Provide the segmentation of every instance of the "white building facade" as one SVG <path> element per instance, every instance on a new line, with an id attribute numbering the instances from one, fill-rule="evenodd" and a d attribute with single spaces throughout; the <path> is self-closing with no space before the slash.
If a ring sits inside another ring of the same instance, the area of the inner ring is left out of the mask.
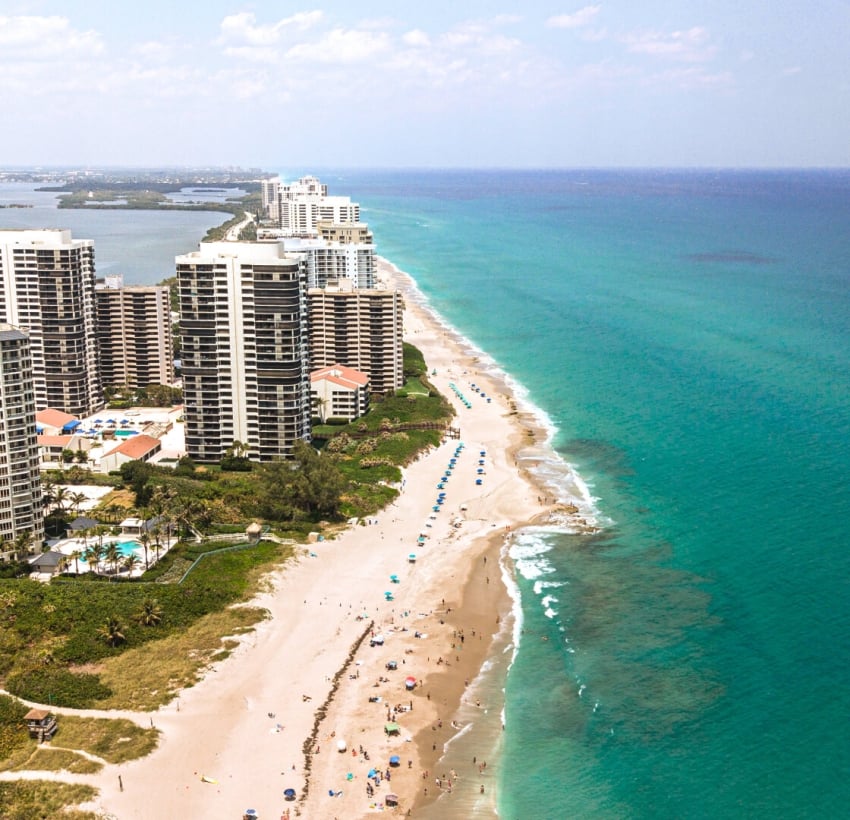
<path id="1" fill-rule="evenodd" d="M 296 440 L 309 440 L 311 415 L 306 296 L 306 265 L 302 258 L 287 255 L 280 244 L 239 242 L 201 243 L 199 251 L 176 258 L 180 311 L 180 325 L 186 444 L 187 455 L 202 463 L 218 462 L 235 442 L 241 442 L 251 460 L 264 461 L 289 456 Z"/>
<path id="2" fill-rule="evenodd" d="M 82 417 L 103 407 L 96 338 L 94 242 L 90 240 L 74 240 L 69 230 L 44 229 L 40 230 L 0 230 L 0 321 L 22 329 L 30 337 L 32 374 L 37 409 L 52 407 Z"/>
<path id="3" fill-rule="evenodd" d="M 330 420 L 350 422 L 365 415 L 369 408 L 369 376 L 352 368 L 336 364 L 311 372 L 311 379 L 313 402 L 315 414 L 322 424 Z"/>
<path id="4" fill-rule="evenodd" d="M 28 546 L 40 547 L 44 537 L 42 495 L 36 427 L 35 397 L 29 337 L 22 331 L 7 324 L 0 324 L 0 543 L 8 544 L 28 534 Z"/>
<path id="5" fill-rule="evenodd" d="M 344 223 L 356 223 L 360 221 L 360 204 L 351 202 L 350 198 L 345 196 L 329 196 L 327 185 L 322 183 L 314 176 L 305 176 L 292 183 L 284 183 L 278 178 L 263 180 L 261 186 L 264 207 L 267 215 L 286 236 L 314 237 L 319 234 L 319 222 Z"/>

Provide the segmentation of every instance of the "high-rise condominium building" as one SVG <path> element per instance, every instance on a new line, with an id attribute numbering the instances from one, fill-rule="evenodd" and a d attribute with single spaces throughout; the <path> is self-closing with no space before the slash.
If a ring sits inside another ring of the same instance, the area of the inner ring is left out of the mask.
<path id="1" fill-rule="evenodd" d="M 311 398 L 309 372 L 305 267 L 303 259 L 286 255 L 281 245 L 270 243 L 220 242 L 201 243 L 199 251 L 176 258 L 179 294 L 181 347 L 187 454 L 199 462 L 218 462 L 235 441 L 245 446 L 249 458 L 262 461 L 288 456 L 296 439 L 310 439 Z"/>
<path id="2" fill-rule="evenodd" d="M 174 371 L 171 326 L 170 292 L 167 286 L 124 286 L 121 276 L 108 276 L 96 289 L 97 338 L 100 357 L 101 380 L 104 385 L 119 386 L 125 385 L 133 390 L 155 384 L 171 385 L 174 380 Z"/>
<path id="3" fill-rule="evenodd" d="M 355 288 L 350 280 L 344 279 L 320 289 L 311 289 L 308 293 L 311 371 L 338 363 L 369 374 L 372 395 L 391 393 L 403 386 L 403 304 L 401 294 L 397 291 Z"/>
<path id="4" fill-rule="evenodd" d="M 279 222 L 278 193 L 281 183 L 280 177 L 275 177 L 261 180 L 261 195 L 263 208 L 266 216 L 276 224 Z"/>
<path id="5" fill-rule="evenodd" d="M 36 412 L 29 339 L 26 334 L 8 324 L 0 324 L 0 543 L 6 543 L 0 549 L 5 552 L 18 537 L 29 536 L 27 545 L 40 546 L 44 536 L 42 499 L 35 417 Z"/>
<path id="6" fill-rule="evenodd" d="M 36 407 L 40 409 L 50 407 L 81 416 L 95 412 L 103 406 L 95 333 L 95 282 L 94 245 L 91 240 L 73 240 L 69 230 L 42 229 L 38 230 L 0 230 L 0 320 L 25 330 L 30 340 Z"/>
<path id="7" fill-rule="evenodd" d="M 355 288 L 374 288 L 376 279 L 376 258 L 374 245 L 332 242 L 319 238 L 288 238 L 282 240 L 287 253 L 301 254 L 306 261 L 308 288 L 324 288 L 329 284 L 343 279 L 351 282 Z"/>
<path id="8" fill-rule="evenodd" d="M 353 203 L 348 196 L 328 196 L 327 185 L 320 183 L 316 177 L 307 176 L 289 184 L 284 184 L 278 179 L 265 181 L 263 188 L 263 196 L 268 216 L 276 221 L 280 229 L 288 236 L 314 237 L 319 234 L 319 222 L 340 223 L 356 223 L 360 221 L 359 203 Z M 276 187 L 276 205 L 271 204 Z"/>

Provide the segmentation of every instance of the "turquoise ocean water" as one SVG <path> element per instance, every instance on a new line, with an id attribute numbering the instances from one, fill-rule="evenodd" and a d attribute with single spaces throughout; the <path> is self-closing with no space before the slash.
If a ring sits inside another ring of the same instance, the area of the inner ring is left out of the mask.
<path id="1" fill-rule="evenodd" d="M 844 172 L 536 172 L 320 173 L 333 191 L 358 198 L 384 255 L 413 275 L 433 307 L 519 383 L 552 424 L 554 450 L 589 486 L 603 529 L 595 535 L 574 534 L 557 527 L 519 532 L 513 544 L 524 631 L 506 683 L 506 726 L 500 751 L 498 808 L 505 818 L 618 817 L 835 817 L 850 812 L 850 534 L 850 481 L 850 173 Z M 555 482 L 565 472 L 555 463 L 548 472 Z"/>
<path id="2" fill-rule="evenodd" d="M 586 484 L 603 529 L 591 536 L 556 527 L 518 532 L 512 545 L 523 632 L 505 683 L 495 666 L 489 686 L 505 690 L 505 729 L 486 781 L 504 818 L 627 817 L 834 817 L 847 815 L 850 804 L 850 534 L 850 491 L 846 477 L 850 437 L 850 172 L 342 172 L 287 168 L 285 178 L 316 171 L 335 193 L 358 198 L 382 253 L 412 275 L 434 308 L 508 373 L 553 429 L 553 453 L 545 472 L 562 498 Z M 220 215 L 51 212 L 0 210 L 0 224 L 42 225 L 50 218 L 97 242 L 98 273 L 132 270 L 129 282 L 154 283 L 173 272 L 173 255 L 191 250 Z M 475 811 L 446 803 L 443 816 L 475 816 Z"/>

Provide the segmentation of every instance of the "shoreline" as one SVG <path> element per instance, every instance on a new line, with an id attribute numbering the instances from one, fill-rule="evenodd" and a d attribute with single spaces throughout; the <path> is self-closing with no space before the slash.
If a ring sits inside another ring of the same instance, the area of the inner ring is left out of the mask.
<path id="1" fill-rule="evenodd" d="M 514 602 L 503 580 L 507 536 L 519 527 L 577 515 L 579 509 L 561 504 L 532 472 L 549 435 L 532 413 L 520 410 L 511 386 L 425 304 L 412 279 L 382 259 L 378 274 L 405 297 L 405 337 L 423 351 L 434 385 L 453 403 L 464 449 L 450 438 L 406 467 L 400 497 L 374 518 L 304 550 L 297 560 L 269 574 L 269 591 L 259 594 L 253 603 L 269 608 L 271 617 L 244 636 L 230 658 L 212 667 L 200 682 L 151 715 L 162 736 L 160 747 L 144 759 L 106 768 L 88 781 L 102 790 L 91 808 L 122 819 L 161 816 L 237 816 L 249 805 L 265 817 L 278 817 L 289 808 L 293 815 L 362 817 L 381 807 L 390 785 L 399 798 L 396 813 L 427 817 L 470 816 L 466 804 L 475 803 L 476 816 L 495 815 L 497 760 L 486 770 L 458 770 L 449 796 L 448 783 L 435 770 L 446 749 L 467 742 L 479 721 L 497 721 L 495 731 L 500 733 L 503 702 L 476 702 L 469 693 L 498 649 L 503 659 L 514 640 Z M 447 504 L 432 512 L 436 488 L 453 456 L 458 461 L 446 486 Z M 355 644 L 370 623 L 386 637 L 383 645 Z M 366 794 L 367 774 L 372 768 L 392 776 Z M 451 382 L 468 394 L 469 407 L 448 387 Z M 284 802 L 283 789 L 295 788 L 298 801 Z M 472 380 L 490 397 L 488 402 L 468 386 Z M 403 678 L 416 677 L 416 687 L 408 693 Z M 385 723 L 398 724 L 398 734 L 386 735 Z"/>

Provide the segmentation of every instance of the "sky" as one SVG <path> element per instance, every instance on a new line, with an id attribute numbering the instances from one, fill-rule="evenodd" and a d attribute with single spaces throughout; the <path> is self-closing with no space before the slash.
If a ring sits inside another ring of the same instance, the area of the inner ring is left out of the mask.
<path id="1" fill-rule="evenodd" d="M 577 0 L 449 0 L 273 1 L 203 0 L 0 0 L 0 165 L 180 166 L 305 167 L 850 167 L 850 0 Z"/>

